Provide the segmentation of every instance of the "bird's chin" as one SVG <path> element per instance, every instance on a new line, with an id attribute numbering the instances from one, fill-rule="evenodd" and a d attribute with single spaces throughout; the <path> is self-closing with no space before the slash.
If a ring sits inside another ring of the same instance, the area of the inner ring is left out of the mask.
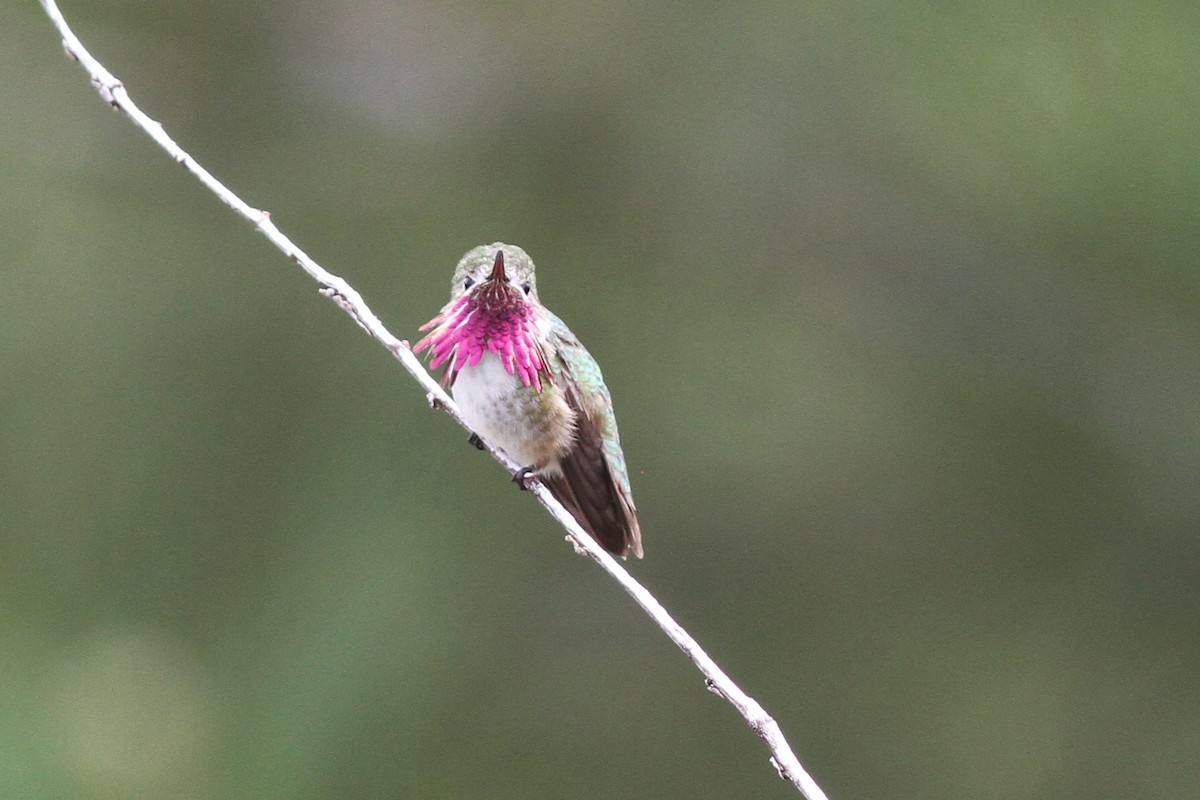
<path id="1" fill-rule="evenodd" d="M 505 294 L 502 286 L 488 293 L 465 295 L 452 302 L 437 316 L 420 329 L 430 331 L 413 349 L 418 353 L 427 348 L 431 351 L 430 369 L 436 369 L 444 363 L 449 363 L 442 382 L 453 383 L 458 372 L 464 367 L 477 365 L 486 353 L 496 353 L 508 374 L 517 377 L 523 385 L 541 392 L 543 378 L 549 375 L 545 358 L 538 341 L 536 307 L 526 302 L 519 291 L 513 290 L 517 297 L 511 302 L 501 302 L 499 295 Z"/>
<path id="2" fill-rule="evenodd" d="M 518 312 L 526 305 L 522 292 L 506 282 L 488 281 L 479 286 L 472 297 L 472 304 L 489 315 L 496 316 Z"/>

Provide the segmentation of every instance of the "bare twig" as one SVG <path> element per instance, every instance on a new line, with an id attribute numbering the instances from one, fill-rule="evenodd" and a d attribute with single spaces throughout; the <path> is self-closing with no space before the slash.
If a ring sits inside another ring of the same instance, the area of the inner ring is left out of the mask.
<path id="1" fill-rule="evenodd" d="M 54 0 L 39 0 L 60 33 L 68 56 L 82 65 L 102 98 L 112 107 L 125 113 L 175 160 L 215 194 L 224 203 L 247 220 L 318 283 L 322 294 L 334 300 L 361 328 L 386 347 L 426 391 L 431 406 L 445 411 L 462 427 L 472 432 L 455 404 L 414 355 L 408 343 L 393 336 L 369 308 L 359 293 L 349 283 L 318 265 L 275 226 L 268 212 L 250 206 L 209 173 L 165 133 L 163 126 L 145 114 L 131 99 L 124 85 L 85 49 L 66 23 Z M 587 534 L 544 486 L 535 481 L 529 488 L 545 508 L 565 528 L 576 551 L 593 559 L 621 585 L 704 675 L 706 688 L 729 701 L 747 721 L 751 729 L 766 742 L 772 754 L 770 761 L 784 779 L 792 783 L 809 800 L 828 800 L 826 795 L 804 769 L 786 741 L 778 725 L 757 702 L 738 687 L 672 617 L 653 596 Z M 521 467 L 489 444 L 486 449 L 514 475 Z"/>

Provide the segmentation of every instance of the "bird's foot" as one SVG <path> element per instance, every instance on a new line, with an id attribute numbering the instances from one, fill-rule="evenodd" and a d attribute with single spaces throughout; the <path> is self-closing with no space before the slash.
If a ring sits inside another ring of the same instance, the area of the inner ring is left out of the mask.
<path id="1" fill-rule="evenodd" d="M 468 440 L 469 444 L 481 451 L 486 449 L 483 441 L 478 434 L 472 433 Z"/>
<path id="2" fill-rule="evenodd" d="M 533 483 L 538 480 L 538 476 L 534 467 L 524 467 L 517 471 L 514 475 L 512 479 L 522 491 L 527 491 Z"/>

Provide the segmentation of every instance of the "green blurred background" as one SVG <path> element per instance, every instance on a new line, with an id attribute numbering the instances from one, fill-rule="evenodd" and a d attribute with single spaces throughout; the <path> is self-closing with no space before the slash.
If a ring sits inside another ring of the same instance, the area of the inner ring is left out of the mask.
<path id="1" fill-rule="evenodd" d="M 452 264 L 472 245 L 499 239 L 524 246 L 540 265 L 541 294 L 598 356 L 615 396 L 648 551 L 632 569 L 742 686 L 774 713 L 800 757 L 833 798 L 1196 798 L 1200 780 L 1200 5 L 1176 3 L 512 3 L 70 0 L 64 10 L 85 43 L 192 154 L 362 294 L 398 336 L 409 338 L 445 301 Z M 762 745 L 609 578 L 570 551 L 556 525 L 446 418 L 429 410 L 418 387 L 300 272 L 96 97 L 34 1 L 8 2 L 0 30 L 0 209 L 0 399 L 0 796 L 7 798 L 796 798 L 775 776 Z"/>

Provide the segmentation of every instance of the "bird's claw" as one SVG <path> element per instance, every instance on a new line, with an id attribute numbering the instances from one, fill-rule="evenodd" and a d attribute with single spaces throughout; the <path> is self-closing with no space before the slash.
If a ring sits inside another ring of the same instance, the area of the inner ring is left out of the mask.
<path id="1" fill-rule="evenodd" d="M 527 491 L 533 483 L 538 480 L 535 468 L 531 467 L 523 467 L 514 474 L 512 479 L 522 491 Z"/>

